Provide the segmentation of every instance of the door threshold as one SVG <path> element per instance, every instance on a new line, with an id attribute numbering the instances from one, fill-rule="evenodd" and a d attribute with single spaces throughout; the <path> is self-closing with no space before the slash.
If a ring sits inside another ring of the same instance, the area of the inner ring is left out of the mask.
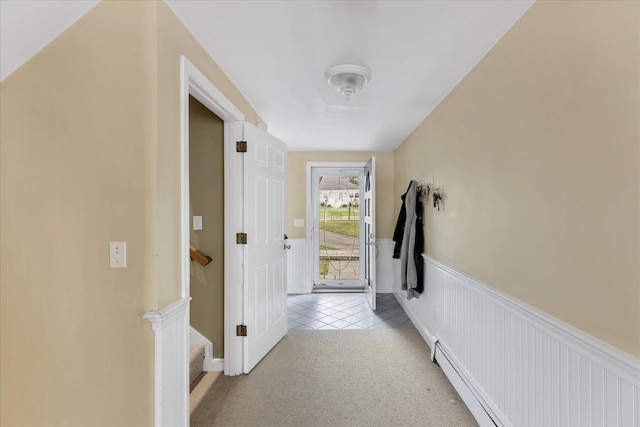
<path id="1" fill-rule="evenodd" d="M 338 287 L 324 286 L 318 287 L 314 286 L 312 293 L 364 293 L 364 287 Z"/>

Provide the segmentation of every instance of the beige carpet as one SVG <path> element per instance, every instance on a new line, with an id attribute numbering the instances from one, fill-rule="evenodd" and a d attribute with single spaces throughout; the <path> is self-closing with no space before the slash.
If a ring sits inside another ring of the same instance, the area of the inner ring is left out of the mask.
<path id="1" fill-rule="evenodd" d="M 206 374 L 191 394 L 191 426 L 476 426 L 476 422 L 439 367 L 430 361 L 430 351 L 415 329 L 378 329 L 363 330 L 291 331 L 248 376 L 226 377 L 215 372 Z"/>

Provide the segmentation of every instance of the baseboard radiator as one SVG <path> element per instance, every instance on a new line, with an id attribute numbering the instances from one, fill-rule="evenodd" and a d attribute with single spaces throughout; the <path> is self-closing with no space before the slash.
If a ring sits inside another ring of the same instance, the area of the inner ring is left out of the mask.
<path id="1" fill-rule="evenodd" d="M 154 353 L 154 391 L 154 423 L 155 427 L 166 426 L 177 426 L 188 425 L 189 419 L 189 397 L 189 327 L 188 310 L 189 298 L 182 298 L 159 310 L 149 311 L 142 316 L 150 322 L 154 333 L 155 348 Z"/>
<path id="2" fill-rule="evenodd" d="M 394 292 L 419 331 L 432 349 L 432 353 L 481 425 L 518 426 L 638 426 L 640 415 L 640 360 L 605 343 L 541 311 L 455 270 L 430 257 L 424 256 L 425 290 L 420 298 L 407 301 L 404 293 L 394 284 Z"/>

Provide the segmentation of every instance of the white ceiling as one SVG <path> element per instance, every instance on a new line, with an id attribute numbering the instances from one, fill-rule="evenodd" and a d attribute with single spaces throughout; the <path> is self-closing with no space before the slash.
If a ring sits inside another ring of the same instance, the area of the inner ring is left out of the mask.
<path id="1" fill-rule="evenodd" d="M 100 1 L 98 0 L 83 1 L 69 0 L 50 0 L 46 1 L 38 0 L 31 1 L 25 0 L 0 0 L 0 80 L 2 80 L 33 56 Z"/>
<path id="2" fill-rule="evenodd" d="M 167 0 L 168 5 L 186 25 L 268 125 L 269 132 L 288 143 L 290 150 L 393 150 L 411 133 L 528 9 L 534 1 L 242 1 Z M 91 8 L 96 1 L 13 1 L 1 0 L 1 79 L 5 77 Z M 332 65 L 352 63 L 368 67 L 373 72 L 369 84 L 348 101 L 328 86 L 323 72 Z"/>

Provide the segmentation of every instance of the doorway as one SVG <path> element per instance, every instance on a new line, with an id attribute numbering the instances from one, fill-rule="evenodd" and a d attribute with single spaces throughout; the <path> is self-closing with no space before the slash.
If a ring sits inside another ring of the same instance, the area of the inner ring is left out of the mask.
<path id="1" fill-rule="evenodd" d="M 342 167 L 328 166 L 312 168 L 312 199 L 315 203 L 313 224 L 314 234 L 313 244 L 314 252 L 314 291 L 334 290 L 349 290 L 354 291 L 363 290 L 363 259 L 360 255 L 360 250 L 363 245 L 363 224 L 360 206 L 360 196 L 362 189 L 363 167 Z"/>
<path id="2" fill-rule="evenodd" d="M 189 95 L 189 191 L 190 247 L 197 252 L 192 254 L 190 268 L 190 340 L 192 352 L 198 349 L 204 352 L 204 370 L 223 370 L 224 346 L 224 195 L 224 121 L 193 97 Z M 192 376 L 197 376 L 200 372 L 195 367 L 190 370 Z"/>

